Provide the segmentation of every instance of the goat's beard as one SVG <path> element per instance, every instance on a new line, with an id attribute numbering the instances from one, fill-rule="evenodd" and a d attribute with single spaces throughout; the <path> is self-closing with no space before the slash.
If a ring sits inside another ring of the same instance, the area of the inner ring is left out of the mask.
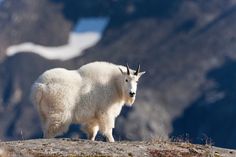
<path id="1" fill-rule="evenodd" d="M 127 106 L 132 106 L 135 100 L 135 97 L 131 98 L 132 97 L 129 97 L 126 103 Z"/>

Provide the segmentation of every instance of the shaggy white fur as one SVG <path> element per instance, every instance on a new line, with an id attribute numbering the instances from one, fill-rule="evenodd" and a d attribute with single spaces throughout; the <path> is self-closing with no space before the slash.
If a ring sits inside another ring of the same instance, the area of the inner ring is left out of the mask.
<path id="1" fill-rule="evenodd" d="M 115 125 L 115 118 L 120 114 L 123 104 L 131 105 L 134 103 L 138 81 L 141 75 L 146 72 L 139 72 L 140 67 L 135 71 L 123 66 L 104 62 L 94 62 L 85 65 L 77 70 L 70 70 L 59 68 L 52 69 L 45 72 L 38 78 L 32 86 L 31 98 L 39 113 L 45 138 L 51 138 L 60 135 L 68 130 L 69 125 L 73 123 L 83 125 L 89 139 L 94 140 L 98 131 L 104 134 L 110 142 L 114 142 L 114 139 L 112 135 L 112 130 Z"/>

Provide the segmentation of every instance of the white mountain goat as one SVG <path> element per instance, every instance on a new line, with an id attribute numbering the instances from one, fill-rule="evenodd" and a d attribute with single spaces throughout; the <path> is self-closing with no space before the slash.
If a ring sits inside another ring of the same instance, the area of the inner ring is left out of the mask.
<path id="1" fill-rule="evenodd" d="M 105 62 L 93 62 L 83 66 L 77 70 L 69 70 L 58 68 L 48 70 L 41 75 L 32 86 L 31 97 L 32 101 L 37 108 L 39 113 L 44 134 L 44 138 L 52 138 L 61 134 L 67 131 L 70 124 L 81 124 L 86 132 L 90 140 L 95 140 L 96 133 L 99 131 L 104 134 L 109 142 L 114 142 L 114 139 L 112 135 L 112 130 L 115 125 L 115 118 L 119 115 L 123 105 L 126 104 L 130 106 L 134 103 L 136 95 L 137 84 L 139 79 L 145 72 L 140 72 L 140 64 L 136 71 L 129 69 L 128 64 L 126 67 Z"/>

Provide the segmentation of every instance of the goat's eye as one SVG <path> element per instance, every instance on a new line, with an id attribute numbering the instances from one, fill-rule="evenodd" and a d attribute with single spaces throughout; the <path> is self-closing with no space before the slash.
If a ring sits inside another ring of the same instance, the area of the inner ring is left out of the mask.
<path id="1" fill-rule="evenodd" d="M 127 82 L 128 82 L 128 79 L 124 80 Z"/>

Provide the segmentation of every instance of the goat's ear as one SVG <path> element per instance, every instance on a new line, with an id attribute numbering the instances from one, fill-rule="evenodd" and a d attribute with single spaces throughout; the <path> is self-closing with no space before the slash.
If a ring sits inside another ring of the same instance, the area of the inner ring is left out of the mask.
<path id="1" fill-rule="evenodd" d="M 142 72 L 139 72 L 138 75 L 140 77 L 147 72 L 144 72 L 146 71 Z"/>
<path id="2" fill-rule="evenodd" d="M 125 72 L 119 67 L 118 67 L 122 74 L 125 74 Z"/>

